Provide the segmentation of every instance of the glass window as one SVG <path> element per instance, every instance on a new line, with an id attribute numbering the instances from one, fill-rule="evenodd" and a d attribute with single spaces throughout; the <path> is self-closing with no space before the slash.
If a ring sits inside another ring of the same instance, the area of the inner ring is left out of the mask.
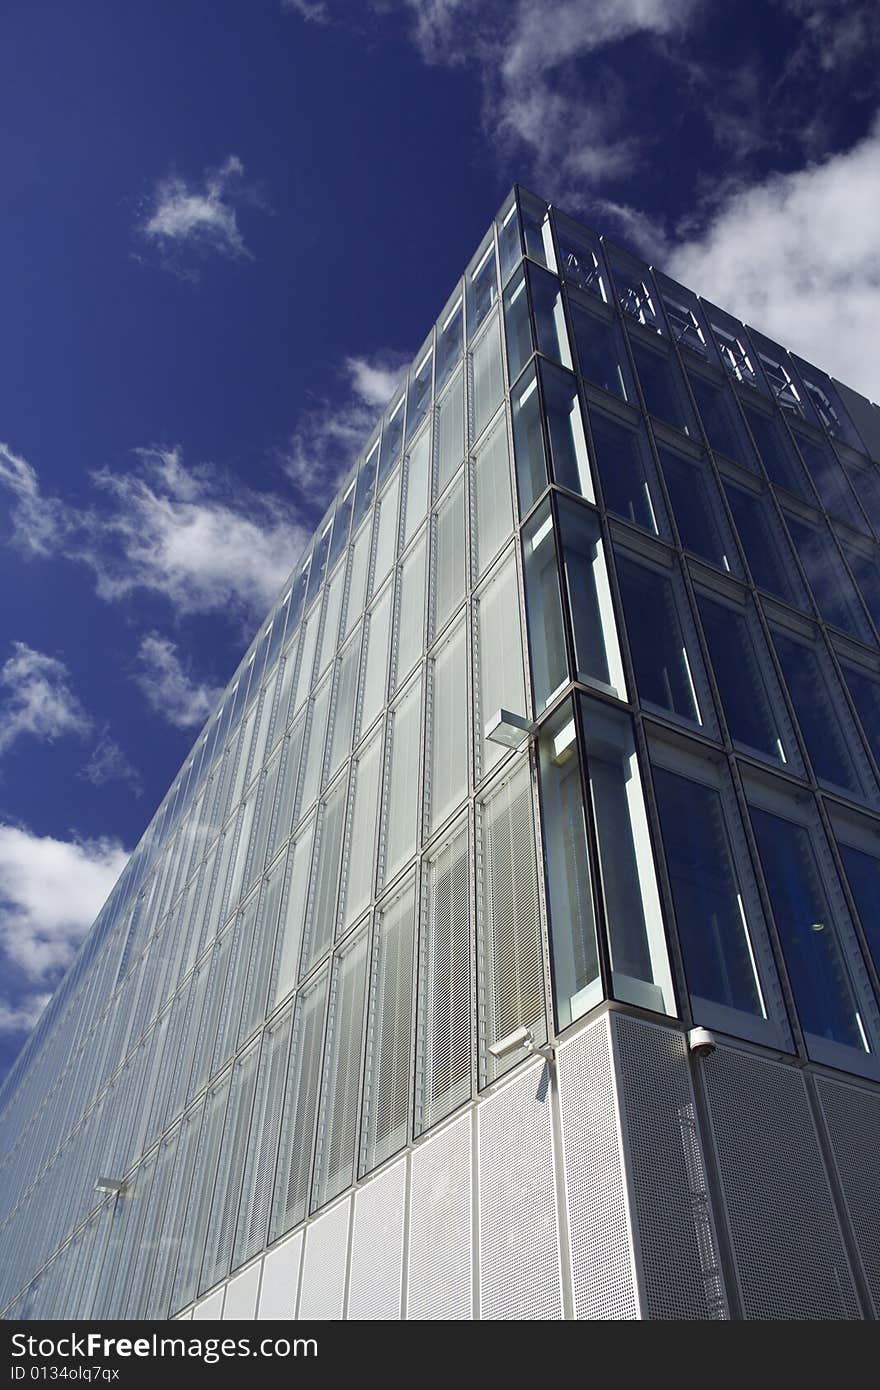
<path id="1" fill-rule="evenodd" d="M 535 708 L 539 712 L 546 708 L 569 679 L 552 511 L 548 499 L 523 528 L 522 538 L 531 671 Z"/>
<path id="2" fill-rule="evenodd" d="M 345 623 L 343 638 L 351 632 L 364 611 L 371 544 L 371 528 L 369 524 L 359 532 L 351 552 L 348 602 L 346 606 Z"/>
<path id="3" fill-rule="evenodd" d="M 497 567 L 474 600 L 476 643 L 475 663 L 478 673 L 478 689 L 475 703 L 477 758 L 481 773 L 487 772 L 504 754 L 504 747 L 484 739 L 485 723 L 501 708 L 524 716 L 526 709 L 521 627 L 515 557 L 512 548 Z"/>
<path id="4" fill-rule="evenodd" d="M 423 1133 L 469 1099 L 472 1092 L 472 1019 L 470 979 L 470 912 L 468 830 L 466 821 L 453 832 L 449 840 L 426 859 L 424 869 L 423 923 L 420 935 L 416 1059 L 416 1134 Z"/>
<path id="5" fill-rule="evenodd" d="M 296 1002 L 292 1040 L 283 1102 L 281 1131 L 269 1227 L 270 1243 L 303 1220 L 306 1214 L 309 1176 L 313 1144 L 328 973 L 326 968 L 299 993 Z"/>
<path id="6" fill-rule="evenodd" d="M 854 586 L 845 569 L 830 533 L 823 525 L 815 526 L 787 514 L 786 519 L 794 544 L 812 590 L 819 612 L 825 620 L 866 641 L 871 641 L 871 634 Z"/>
<path id="7" fill-rule="evenodd" d="M 334 936 L 340 875 L 346 796 L 346 778 L 344 774 L 329 791 L 319 809 L 316 840 L 315 863 L 307 916 L 300 975 L 306 975 L 329 947 Z"/>
<path id="8" fill-rule="evenodd" d="M 576 678 L 586 684 L 597 683 L 625 699 L 625 684 L 620 656 L 604 551 L 597 516 L 581 507 L 559 500 L 559 515 L 564 583 L 572 634 Z"/>
<path id="9" fill-rule="evenodd" d="M 659 530 L 654 492 L 649 480 L 653 472 L 648 445 L 643 433 L 591 408 L 590 414 L 595 460 L 606 507 L 623 518 L 656 534 Z"/>
<path id="10" fill-rule="evenodd" d="M 815 497 L 781 423 L 775 416 L 767 415 L 762 411 L 744 404 L 743 409 L 766 472 L 772 482 L 800 496 L 815 506 Z"/>
<path id="11" fill-rule="evenodd" d="M 753 579 L 758 586 L 796 606 L 803 607 L 806 600 L 788 543 L 779 526 L 768 497 L 725 482 L 724 489 Z"/>
<path id="12" fill-rule="evenodd" d="M 405 397 L 401 396 L 398 402 L 391 410 L 384 424 L 382 435 L 378 482 L 379 489 L 383 486 L 399 456 L 403 443 Z"/>
<path id="13" fill-rule="evenodd" d="M 305 620 L 302 626 L 297 681 L 290 708 L 290 715 L 294 714 L 304 702 L 311 688 L 315 653 L 318 633 L 320 612 L 314 610 Z"/>
<path id="14" fill-rule="evenodd" d="M 570 312 L 580 373 L 588 381 L 608 392 L 627 400 L 633 400 L 634 394 L 621 333 L 612 319 L 590 311 L 570 300 Z"/>
<path id="15" fill-rule="evenodd" d="M 325 756 L 325 748 L 332 683 L 330 674 L 316 692 L 312 702 L 303 758 L 303 768 L 301 794 L 301 810 L 306 811 L 317 795 L 321 785 Z"/>
<path id="16" fill-rule="evenodd" d="M 519 194 L 520 210 L 520 218 L 527 256 L 555 273 L 556 267 L 548 205 L 521 189 Z"/>
<path id="17" fill-rule="evenodd" d="M 388 679 L 388 659 L 392 606 L 393 586 L 388 586 L 373 606 L 367 619 L 366 638 L 367 645 L 361 705 L 360 728 L 363 732 L 369 728 L 385 702 Z"/>
<path id="18" fill-rule="evenodd" d="M 864 758 L 857 759 L 852 747 L 854 730 L 848 731 L 844 723 L 849 724 L 844 698 L 833 672 L 814 647 L 778 631 L 773 633 L 775 646 L 814 772 L 818 779 L 846 789 L 858 797 L 863 796 L 869 776 Z"/>
<path id="19" fill-rule="evenodd" d="M 564 312 L 561 287 L 557 278 L 533 265 L 528 265 L 528 278 L 534 310 L 538 349 L 544 355 L 568 368 L 572 368 L 572 363 Z"/>
<path id="20" fill-rule="evenodd" d="M 880 471 L 873 466 L 867 467 L 858 466 L 853 460 L 846 459 L 843 465 L 855 494 L 876 532 L 880 533 Z M 866 530 L 863 522 L 860 529 Z"/>
<path id="21" fill-rule="evenodd" d="M 658 310 L 655 294 L 649 282 L 650 273 L 646 267 L 641 267 L 625 258 L 619 252 L 611 251 L 609 256 L 618 302 L 624 314 L 646 327 L 660 333 L 665 333 L 662 315 Z"/>
<path id="22" fill-rule="evenodd" d="M 773 999 L 779 1001 L 778 984 L 754 886 L 748 869 L 740 820 L 733 801 L 728 817 L 720 788 L 655 765 L 654 782 L 664 849 L 680 942 L 695 1021 L 723 1027 L 735 1034 L 761 1037 L 761 1023 L 769 1016 L 757 960 L 761 960 L 764 978 L 772 982 Z M 781 1002 L 777 1002 L 782 1036 L 788 1041 Z M 731 825 L 739 851 L 734 855 Z"/>
<path id="23" fill-rule="evenodd" d="M 401 684 L 423 652 L 425 639 L 425 594 L 427 545 L 424 531 L 400 565 L 395 673 L 395 685 Z"/>
<path id="24" fill-rule="evenodd" d="M 379 447 L 377 442 L 358 472 L 354 509 L 352 519 L 352 532 L 355 532 L 372 504 L 375 493 L 377 468 Z"/>
<path id="25" fill-rule="evenodd" d="M 867 741 L 876 761 L 880 764 L 880 683 L 866 672 L 847 664 L 843 669 L 844 678 Z"/>
<path id="26" fill-rule="evenodd" d="M 348 542 L 350 519 L 354 502 L 355 484 L 353 480 L 344 496 L 338 503 L 334 520 L 334 524 L 328 561 L 328 572 L 331 572 Z M 271 662 L 271 650 L 267 660 L 267 669 Z M 272 646 L 277 650 L 275 646 L 275 638 L 273 633 Z"/>
<path id="27" fill-rule="evenodd" d="M 548 482 L 541 408 L 536 369 L 533 365 L 511 391 L 511 403 L 515 458 L 520 514 L 525 514 L 545 489 Z"/>
<path id="28" fill-rule="evenodd" d="M 438 477 L 437 490 L 441 494 L 460 465 L 465 454 L 464 409 L 464 395 L 463 376 L 459 373 L 438 404 L 436 428 L 437 432 L 437 467 Z"/>
<path id="29" fill-rule="evenodd" d="M 495 222 L 497 229 L 501 283 L 505 284 L 509 276 L 520 260 L 522 255 L 519 218 L 518 219 L 515 193 L 511 193 Z"/>
<path id="30" fill-rule="evenodd" d="M 841 946 L 836 923 L 808 828 L 758 807 L 752 807 L 751 816 L 772 907 L 801 1023 L 807 1038 L 810 1054 L 820 1060 L 827 1056 L 814 1043 L 824 1040 L 865 1053 L 869 1051 L 865 1030 Z"/>
<path id="31" fill-rule="evenodd" d="M 267 1027 L 261 1054 L 255 1102 L 244 1167 L 241 1203 L 236 1229 L 232 1268 L 236 1269 L 264 1248 L 266 1242 L 272 1186 L 281 1119 L 282 1103 L 292 1024 L 292 1008 L 287 1008 L 280 1017 Z"/>
<path id="32" fill-rule="evenodd" d="M 431 466 L 431 437 L 429 428 L 420 437 L 411 450 L 407 466 L 406 498 L 404 520 L 403 545 L 407 545 L 426 516 L 430 500 Z"/>
<path id="33" fill-rule="evenodd" d="M 434 534 L 434 562 L 433 585 L 435 609 L 433 617 L 433 632 L 440 631 L 463 598 L 465 589 L 465 542 L 466 526 L 463 473 L 436 510 Z"/>
<path id="34" fill-rule="evenodd" d="M 779 695 L 760 632 L 743 610 L 700 593 L 698 606 L 728 728 L 734 741 L 783 763 L 788 762 L 793 750 L 785 724 L 778 714 Z"/>
<path id="35" fill-rule="evenodd" d="M 419 764 L 422 735 L 421 705 L 422 701 L 422 676 L 418 675 L 389 712 L 388 721 L 384 807 L 384 859 L 381 876 L 383 882 L 389 881 L 415 850 L 421 828 Z"/>
<path id="36" fill-rule="evenodd" d="M 552 469 L 557 483 L 589 499 L 594 500 L 581 407 L 576 379 L 573 375 L 547 363 L 541 363 L 541 378 L 549 438 Z"/>
<path id="37" fill-rule="evenodd" d="M 324 620 L 316 670 L 316 675 L 320 675 L 336 652 L 341 610 L 344 593 L 346 576 L 345 567 L 340 565 L 327 587 L 324 608 Z"/>
<path id="38" fill-rule="evenodd" d="M 399 891 L 387 898 L 377 907 L 369 991 L 360 1175 L 370 1171 L 405 1145 L 409 1136 L 413 963 L 417 919 L 415 885 L 411 880 Z"/>
<path id="39" fill-rule="evenodd" d="M 480 325 L 487 317 L 497 300 L 497 281 L 494 242 L 490 240 L 478 253 L 466 275 L 468 338 L 472 339 Z"/>
<path id="40" fill-rule="evenodd" d="M 553 216 L 559 243 L 563 277 L 570 284 L 604 302 L 608 300 L 603 280 L 598 238 L 576 222 L 554 209 Z"/>
<path id="41" fill-rule="evenodd" d="M 659 453 L 661 467 L 683 547 L 729 572 L 739 573 L 739 565 L 713 477 L 705 464 L 688 460 L 661 447 Z"/>
<path id="42" fill-rule="evenodd" d="M 501 403 L 504 393 L 504 376 L 502 368 L 500 323 L 496 315 L 471 353 L 473 390 L 472 405 L 474 428 L 474 438 L 478 439 Z"/>
<path id="43" fill-rule="evenodd" d="M 379 589 L 396 558 L 398 537 L 398 522 L 400 491 L 400 476 L 399 471 L 380 499 L 378 506 L 378 515 L 372 585 L 373 593 Z"/>
<path id="44" fill-rule="evenodd" d="M 359 631 L 348 644 L 341 654 L 337 666 L 337 671 L 327 776 L 328 781 L 349 753 L 352 745 L 353 725 L 361 645 Z"/>
<path id="45" fill-rule="evenodd" d="M 513 514 L 507 429 L 505 418 L 501 416 L 491 432 L 475 451 L 473 465 L 475 516 L 475 546 L 478 575 L 484 571 L 513 529 Z"/>
<path id="46" fill-rule="evenodd" d="M 876 627 L 880 628 L 880 569 L 877 564 L 875 547 L 868 551 L 852 545 L 844 545 L 843 549 L 850 569 L 855 578 L 859 591 Z"/>
<path id="47" fill-rule="evenodd" d="M 479 1069 L 481 1084 L 488 1084 L 521 1060 L 521 1054 L 497 1060 L 488 1048 L 520 1027 L 529 1028 L 537 1041 L 544 1042 L 547 1036 L 543 960 L 530 767 L 527 756 L 476 804 L 476 825 L 481 867 L 477 898 Z"/>
<path id="48" fill-rule="evenodd" d="M 799 451 L 825 508 L 831 515 L 842 519 L 862 532 L 866 530 L 865 520 L 851 492 L 842 466 L 828 445 L 814 440 L 800 431 L 795 431 L 795 437 Z"/>
<path id="49" fill-rule="evenodd" d="M 406 412 L 406 437 L 408 442 L 413 438 L 427 414 L 431 404 L 433 380 L 433 350 L 429 347 L 418 364 L 413 370 L 410 381 Z"/>
<path id="50" fill-rule="evenodd" d="M 608 706 L 580 695 L 579 699 L 589 788 L 597 842 L 601 890 L 610 954 L 614 997 L 654 1011 L 671 1013 L 675 1010 L 651 848 L 630 717 Z"/>
<path id="51" fill-rule="evenodd" d="M 601 1001 L 602 995 L 596 929 L 592 898 L 584 800 L 577 749 L 574 711 L 569 701 L 542 726 L 538 744 L 539 752 L 542 829 L 551 935 L 554 992 L 558 1029 L 563 1029 Z"/>
<path id="52" fill-rule="evenodd" d="M 859 848 L 838 841 L 838 846 L 848 882 L 876 969 L 880 970 L 880 845 L 875 832 L 873 849 Z"/>
<path id="53" fill-rule="evenodd" d="M 438 325 L 437 333 L 435 393 L 439 393 L 459 363 L 463 350 L 463 320 L 461 295 L 458 294 Z"/>
<path id="54" fill-rule="evenodd" d="M 728 388 L 713 384 L 697 372 L 690 372 L 688 376 L 709 444 L 714 451 L 725 455 L 753 471 L 758 471 L 752 449 L 741 426 L 735 402 Z"/>
<path id="55" fill-rule="evenodd" d="M 686 433 L 693 433 L 693 424 L 679 370 L 668 352 L 660 352 L 630 335 L 630 344 L 648 412 Z"/>
<path id="56" fill-rule="evenodd" d="M 463 736 L 467 727 L 467 630 L 465 618 L 461 617 L 435 650 L 430 660 L 431 682 L 430 737 L 431 748 L 430 823 L 432 832 L 446 819 L 468 793 L 468 752 L 466 740 Z"/>
<path id="57" fill-rule="evenodd" d="M 322 1072 L 312 1199 L 313 1209 L 323 1205 L 353 1183 L 355 1158 L 369 936 L 366 929 L 355 934 L 338 952 L 334 961 Z"/>
<path id="58" fill-rule="evenodd" d="M 618 578 L 636 680 L 642 703 L 701 725 L 703 719 L 693 674 L 693 660 L 684 637 L 672 573 L 636 561 L 620 550 L 616 552 Z"/>
<path id="59" fill-rule="evenodd" d="M 515 382 L 534 351 L 527 291 L 525 269 L 522 267 L 504 292 L 504 310 L 509 379 L 511 383 Z"/>
<path id="60" fill-rule="evenodd" d="M 345 861 L 347 869 L 344 887 L 344 912 L 341 916 L 343 927 L 353 923 L 372 899 L 375 867 L 382 746 L 382 730 L 380 726 L 355 757 L 352 770 L 351 807 L 348 817 L 348 845 Z"/>
<path id="61" fill-rule="evenodd" d="M 288 861 L 290 880 L 285 901 L 281 913 L 270 994 L 273 1005 L 281 1001 L 293 988 L 296 982 L 308 891 L 315 825 L 315 816 L 299 830 L 291 845 Z"/>

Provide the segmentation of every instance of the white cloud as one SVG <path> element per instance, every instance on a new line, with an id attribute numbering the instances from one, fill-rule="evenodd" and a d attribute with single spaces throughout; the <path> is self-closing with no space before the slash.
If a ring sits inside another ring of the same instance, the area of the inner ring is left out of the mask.
<path id="1" fill-rule="evenodd" d="M 303 18 L 309 21 L 321 24 L 328 24 L 331 18 L 328 6 L 323 0 L 282 0 L 282 8 L 291 10 L 297 13 Z"/>
<path id="2" fill-rule="evenodd" d="M 66 734 L 85 735 L 91 727 L 91 720 L 68 684 L 68 669 L 62 660 L 39 652 L 22 642 L 13 642 L 13 652 L 0 669 L 0 753 L 4 752 L 23 734 L 51 741 Z"/>
<path id="3" fill-rule="evenodd" d="M 8 957 L 30 982 L 37 985 L 68 965 L 76 948 L 96 916 L 129 856 L 117 841 L 107 838 L 95 840 L 62 840 L 34 834 L 21 826 L 0 825 L 0 941 Z"/>
<path id="4" fill-rule="evenodd" d="M 27 505 L 12 507 L 13 538 L 25 551 L 59 554 L 85 563 L 93 572 L 98 595 L 109 601 L 124 599 L 139 589 L 166 597 L 179 613 L 224 612 L 252 621 L 264 612 L 310 535 L 292 504 L 276 494 L 264 494 L 232 483 L 209 465 L 187 469 L 179 449 L 135 450 L 136 468 L 122 473 L 105 468 L 92 474 L 92 483 L 102 492 L 105 506 L 76 508 L 41 493 L 36 471 L 22 459 L 26 472 L 0 473 L 0 479 L 18 500 L 23 486 Z"/>
<path id="5" fill-rule="evenodd" d="M 79 773 L 80 778 L 97 787 L 111 781 L 121 781 L 127 783 L 135 797 L 141 797 L 143 789 L 141 779 L 137 771 L 132 765 L 119 744 L 109 736 L 106 725 L 101 731 L 99 738 L 88 760 Z"/>
<path id="6" fill-rule="evenodd" d="M 29 992 L 12 1003 L 0 998 L 0 1035 L 14 1035 L 30 1033 L 37 1022 L 52 994 L 43 992 Z"/>
<path id="7" fill-rule="evenodd" d="M 200 184 L 190 184 L 178 174 L 170 176 L 158 182 L 145 216 L 140 221 L 136 230 L 145 241 L 157 247 L 168 267 L 193 277 L 191 262 L 184 263 L 178 255 L 183 248 L 199 255 L 213 251 L 232 257 L 251 257 L 238 226 L 236 204 L 247 191 L 244 184 L 244 166 L 237 156 L 231 155 L 218 169 L 207 169 Z"/>
<path id="8" fill-rule="evenodd" d="M 346 358 L 341 369 L 341 390 L 335 400 L 324 399 L 301 412 L 297 426 L 282 457 L 283 467 L 305 500 L 322 511 L 327 506 L 372 430 L 382 409 L 389 401 L 400 380 L 408 359 L 402 354 L 389 350 L 382 350 L 370 356 L 358 355 Z"/>
<path id="9" fill-rule="evenodd" d="M 722 205 L 703 233 L 677 246 L 665 268 L 686 284 L 874 400 L 880 395 L 880 242 L 877 229 L 880 204 L 880 122 L 870 135 L 850 150 L 790 174 L 778 175 L 732 194 Z"/>
<path id="10" fill-rule="evenodd" d="M 11 518 L 17 539 L 23 548 L 35 553 L 46 553 L 56 530 L 57 520 L 55 502 L 42 496 L 36 469 L 23 458 L 15 454 L 7 444 L 0 442 L 0 484 L 12 494 Z"/>
<path id="11" fill-rule="evenodd" d="M 139 647 L 137 668 L 133 675 L 133 679 L 147 699 L 152 708 L 177 727 L 186 728 L 202 724 L 209 715 L 221 692 L 219 688 L 210 687 L 194 681 L 185 668 L 180 658 L 176 644 L 156 633 L 144 637 Z"/>

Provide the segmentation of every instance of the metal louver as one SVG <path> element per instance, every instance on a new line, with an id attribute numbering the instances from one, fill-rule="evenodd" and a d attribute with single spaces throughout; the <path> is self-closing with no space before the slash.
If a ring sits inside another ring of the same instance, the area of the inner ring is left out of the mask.
<path id="1" fill-rule="evenodd" d="M 467 823 L 463 823 L 443 847 L 426 861 L 423 932 L 420 949 L 419 1018 L 417 1057 L 417 1133 L 423 1133 L 471 1096 L 471 1050 L 470 951 L 468 841 Z"/>

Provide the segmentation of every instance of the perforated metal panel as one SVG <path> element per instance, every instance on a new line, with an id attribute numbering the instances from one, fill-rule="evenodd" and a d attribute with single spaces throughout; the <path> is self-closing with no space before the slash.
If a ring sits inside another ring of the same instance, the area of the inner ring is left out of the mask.
<path id="1" fill-rule="evenodd" d="M 400 1161 L 356 1192 L 350 1271 L 350 1283 L 347 1316 L 349 1320 L 400 1320 L 401 1313 L 402 1276 L 406 1171 L 405 1161 Z"/>
<path id="2" fill-rule="evenodd" d="M 303 1271 L 298 1315 L 300 1319 L 342 1320 L 343 1309 L 350 1200 L 346 1200 L 314 1221 L 306 1230 Z"/>
<path id="3" fill-rule="evenodd" d="M 209 1220 L 199 1290 L 201 1294 L 229 1273 L 240 1193 L 259 1057 L 259 1045 L 255 1042 L 239 1057 L 234 1065 L 213 1198 Z"/>
<path id="4" fill-rule="evenodd" d="M 413 1152 L 411 1163 L 410 1229 L 407 1317 L 413 1320 L 464 1320 L 472 1318 L 471 1153 L 470 1116 L 466 1115 Z"/>
<path id="5" fill-rule="evenodd" d="M 858 1319 L 860 1312 L 829 1189 L 803 1078 L 796 1069 L 721 1047 L 707 1061 L 703 1071 L 714 1130 L 720 1174 L 745 1317 L 760 1319 Z"/>
<path id="6" fill-rule="evenodd" d="M 270 1224 L 270 1240 L 274 1240 L 302 1220 L 306 1211 L 309 1173 L 314 1132 L 327 977 L 325 969 L 309 986 L 301 991 L 296 1001 L 292 1044 L 282 1114 L 282 1126 Z"/>
<path id="7" fill-rule="evenodd" d="M 546 1038 L 544 983 L 530 768 L 527 758 L 477 805 L 477 851 L 476 872 L 479 957 L 478 996 L 481 1082 L 491 1081 L 518 1060 L 516 1055 L 501 1063 L 488 1052 L 490 1045 L 522 1026 L 529 1027 L 541 1042 Z"/>
<path id="8" fill-rule="evenodd" d="M 563 1314 L 555 1189 L 549 1081 L 546 1065 L 529 1066 L 523 1075 L 486 1100 L 478 1109 L 480 1248 L 480 1287 L 481 1317 L 491 1319 L 560 1319 Z"/>
<path id="9" fill-rule="evenodd" d="M 426 861 L 423 901 L 423 925 L 420 946 L 417 1058 L 416 1129 L 420 1134 L 447 1116 L 471 1095 L 470 915 L 467 822 L 460 825 L 447 843 Z"/>
<path id="10" fill-rule="evenodd" d="M 323 1205 L 352 1183 L 357 1133 L 359 1085 L 361 1068 L 365 987 L 369 937 L 366 928 L 355 934 L 337 953 L 333 968 L 318 1121 L 312 1207 Z"/>
<path id="11" fill-rule="evenodd" d="M 873 1301 L 875 1316 L 880 1317 L 880 1204 L 877 1192 L 877 1175 L 880 1164 L 880 1093 L 820 1078 L 816 1084 L 854 1239 Z"/>
<path id="12" fill-rule="evenodd" d="M 267 1253 L 263 1261 L 263 1272 L 257 1317 L 261 1320 L 282 1319 L 291 1319 L 295 1316 L 299 1275 L 304 1234 L 301 1230 Z"/>
<path id="13" fill-rule="evenodd" d="M 292 1008 L 288 1007 L 264 1033 L 253 1118 L 250 1132 L 235 1239 L 232 1267 L 236 1268 L 257 1253 L 265 1244 L 277 1154 L 282 1104 L 292 1023 Z"/>
<path id="14" fill-rule="evenodd" d="M 612 1017 L 612 1038 L 617 1052 L 618 1094 L 632 1185 L 632 1209 L 637 1230 L 643 1294 L 643 1315 L 649 1318 L 691 1320 L 727 1318 L 728 1312 L 689 1069 L 686 1041 L 681 1033 L 617 1014 Z"/>
<path id="15" fill-rule="evenodd" d="M 617 1106 L 607 1018 L 603 1018 L 558 1050 L 558 1074 L 563 1127 L 575 1310 L 578 1319 L 634 1319 L 640 1316 L 633 1264 L 627 1201 L 618 1130 Z"/>
<path id="16" fill-rule="evenodd" d="M 415 885 L 411 880 L 403 890 L 384 902 L 376 912 L 368 1007 L 361 1157 L 361 1172 L 369 1171 L 401 1148 L 409 1138 L 409 1106 L 412 1063 L 411 1029 L 413 1000 L 413 957 L 416 911 Z"/>
<path id="17" fill-rule="evenodd" d="M 229 1281 L 226 1287 L 226 1294 L 223 1310 L 223 1320 L 253 1320 L 255 1316 L 260 1279 L 261 1265 L 257 1263 L 241 1274 Z"/>

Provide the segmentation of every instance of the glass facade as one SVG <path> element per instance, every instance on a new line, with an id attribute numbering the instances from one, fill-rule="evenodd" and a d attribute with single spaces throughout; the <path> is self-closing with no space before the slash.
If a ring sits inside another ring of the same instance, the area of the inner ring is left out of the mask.
<path id="1" fill-rule="evenodd" d="M 878 646 L 878 467 L 829 379 L 518 189 L 508 199 L 199 738 L 0 1093 L 5 1148 L 0 1161 L 0 1309 L 14 1317 L 172 1317 L 490 1088 L 524 1056 L 495 1057 L 492 1044 L 524 1027 L 543 1044 L 607 1001 L 683 1028 L 698 1024 L 797 1060 L 880 1081 L 880 650 Z M 516 749 L 486 734 L 499 709 L 531 728 Z M 95 1189 L 102 1176 L 125 1183 L 122 1198 Z"/>

